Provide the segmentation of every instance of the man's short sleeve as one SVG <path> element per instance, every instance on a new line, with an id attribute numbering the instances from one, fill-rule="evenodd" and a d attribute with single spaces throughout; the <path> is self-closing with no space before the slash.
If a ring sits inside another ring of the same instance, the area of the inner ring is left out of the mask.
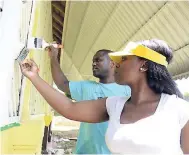
<path id="1" fill-rule="evenodd" d="M 127 96 L 131 96 L 131 88 L 129 86 L 125 86 L 126 97 Z"/>
<path id="2" fill-rule="evenodd" d="M 73 99 L 77 101 L 83 100 L 82 99 L 83 89 L 85 84 L 89 82 L 85 81 L 70 81 L 69 84 L 70 94 L 72 98 Z"/>

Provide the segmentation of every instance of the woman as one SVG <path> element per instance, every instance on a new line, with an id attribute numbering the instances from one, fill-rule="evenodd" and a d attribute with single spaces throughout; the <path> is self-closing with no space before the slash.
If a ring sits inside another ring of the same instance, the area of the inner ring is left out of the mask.
<path id="1" fill-rule="evenodd" d="M 21 64 L 21 69 L 23 74 L 28 77 L 41 94 L 52 107 L 66 118 L 77 121 L 93 123 L 101 122 L 110 120 L 106 135 L 106 143 L 112 153 L 136 154 L 141 153 L 160 154 L 164 153 L 173 154 L 185 154 L 189 153 L 189 104 L 180 98 L 181 94 L 177 88 L 175 83 L 172 79 L 166 67 L 172 59 L 172 52 L 165 42 L 154 39 L 133 43 L 129 43 L 123 51 L 113 53 L 109 55 L 116 65 L 115 78 L 117 83 L 123 85 L 130 85 L 132 92 L 131 98 L 112 97 L 105 99 L 78 102 L 78 104 L 74 103 L 65 96 L 54 89 L 39 77 L 37 65 L 31 60 L 27 60 Z"/>

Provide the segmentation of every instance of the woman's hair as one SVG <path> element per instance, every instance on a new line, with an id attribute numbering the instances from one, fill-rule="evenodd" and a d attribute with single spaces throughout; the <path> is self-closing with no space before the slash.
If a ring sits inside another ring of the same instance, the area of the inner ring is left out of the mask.
<path id="1" fill-rule="evenodd" d="M 166 67 L 162 65 L 156 63 L 149 60 L 147 60 L 147 64 L 148 68 L 147 73 L 147 81 L 149 86 L 153 91 L 157 93 L 161 93 L 170 94 L 170 95 L 174 94 L 181 98 L 183 98 L 183 96 L 181 92 L 179 90 L 175 82 L 172 78 Z M 165 56 L 168 63 L 168 65 L 171 61 L 173 57 L 172 51 L 171 49 L 164 41 L 156 39 L 150 39 L 152 40 L 147 40 L 136 42 L 151 49 Z"/>

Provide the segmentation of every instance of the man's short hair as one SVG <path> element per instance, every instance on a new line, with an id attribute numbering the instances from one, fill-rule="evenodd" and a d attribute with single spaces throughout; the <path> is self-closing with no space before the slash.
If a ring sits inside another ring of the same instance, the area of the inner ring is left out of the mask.
<path id="1" fill-rule="evenodd" d="M 104 55 L 108 55 L 108 54 L 113 52 L 113 51 L 106 49 L 103 49 L 99 50 L 95 53 L 103 53 Z"/>

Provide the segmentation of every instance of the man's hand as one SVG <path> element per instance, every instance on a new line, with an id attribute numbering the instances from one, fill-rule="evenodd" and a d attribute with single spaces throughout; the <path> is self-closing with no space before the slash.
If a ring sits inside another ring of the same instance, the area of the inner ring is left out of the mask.
<path id="1" fill-rule="evenodd" d="M 57 59 L 58 55 L 59 49 L 54 47 L 55 46 L 49 46 L 44 49 L 47 50 L 50 58 L 51 59 Z"/>
<path id="2" fill-rule="evenodd" d="M 20 67 L 23 74 L 25 76 L 31 80 L 33 77 L 40 76 L 38 75 L 39 69 L 37 65 L 34 61 L 30 59 L 28 59 L 24 60 L 24 61 L 20 63 Z"/>

